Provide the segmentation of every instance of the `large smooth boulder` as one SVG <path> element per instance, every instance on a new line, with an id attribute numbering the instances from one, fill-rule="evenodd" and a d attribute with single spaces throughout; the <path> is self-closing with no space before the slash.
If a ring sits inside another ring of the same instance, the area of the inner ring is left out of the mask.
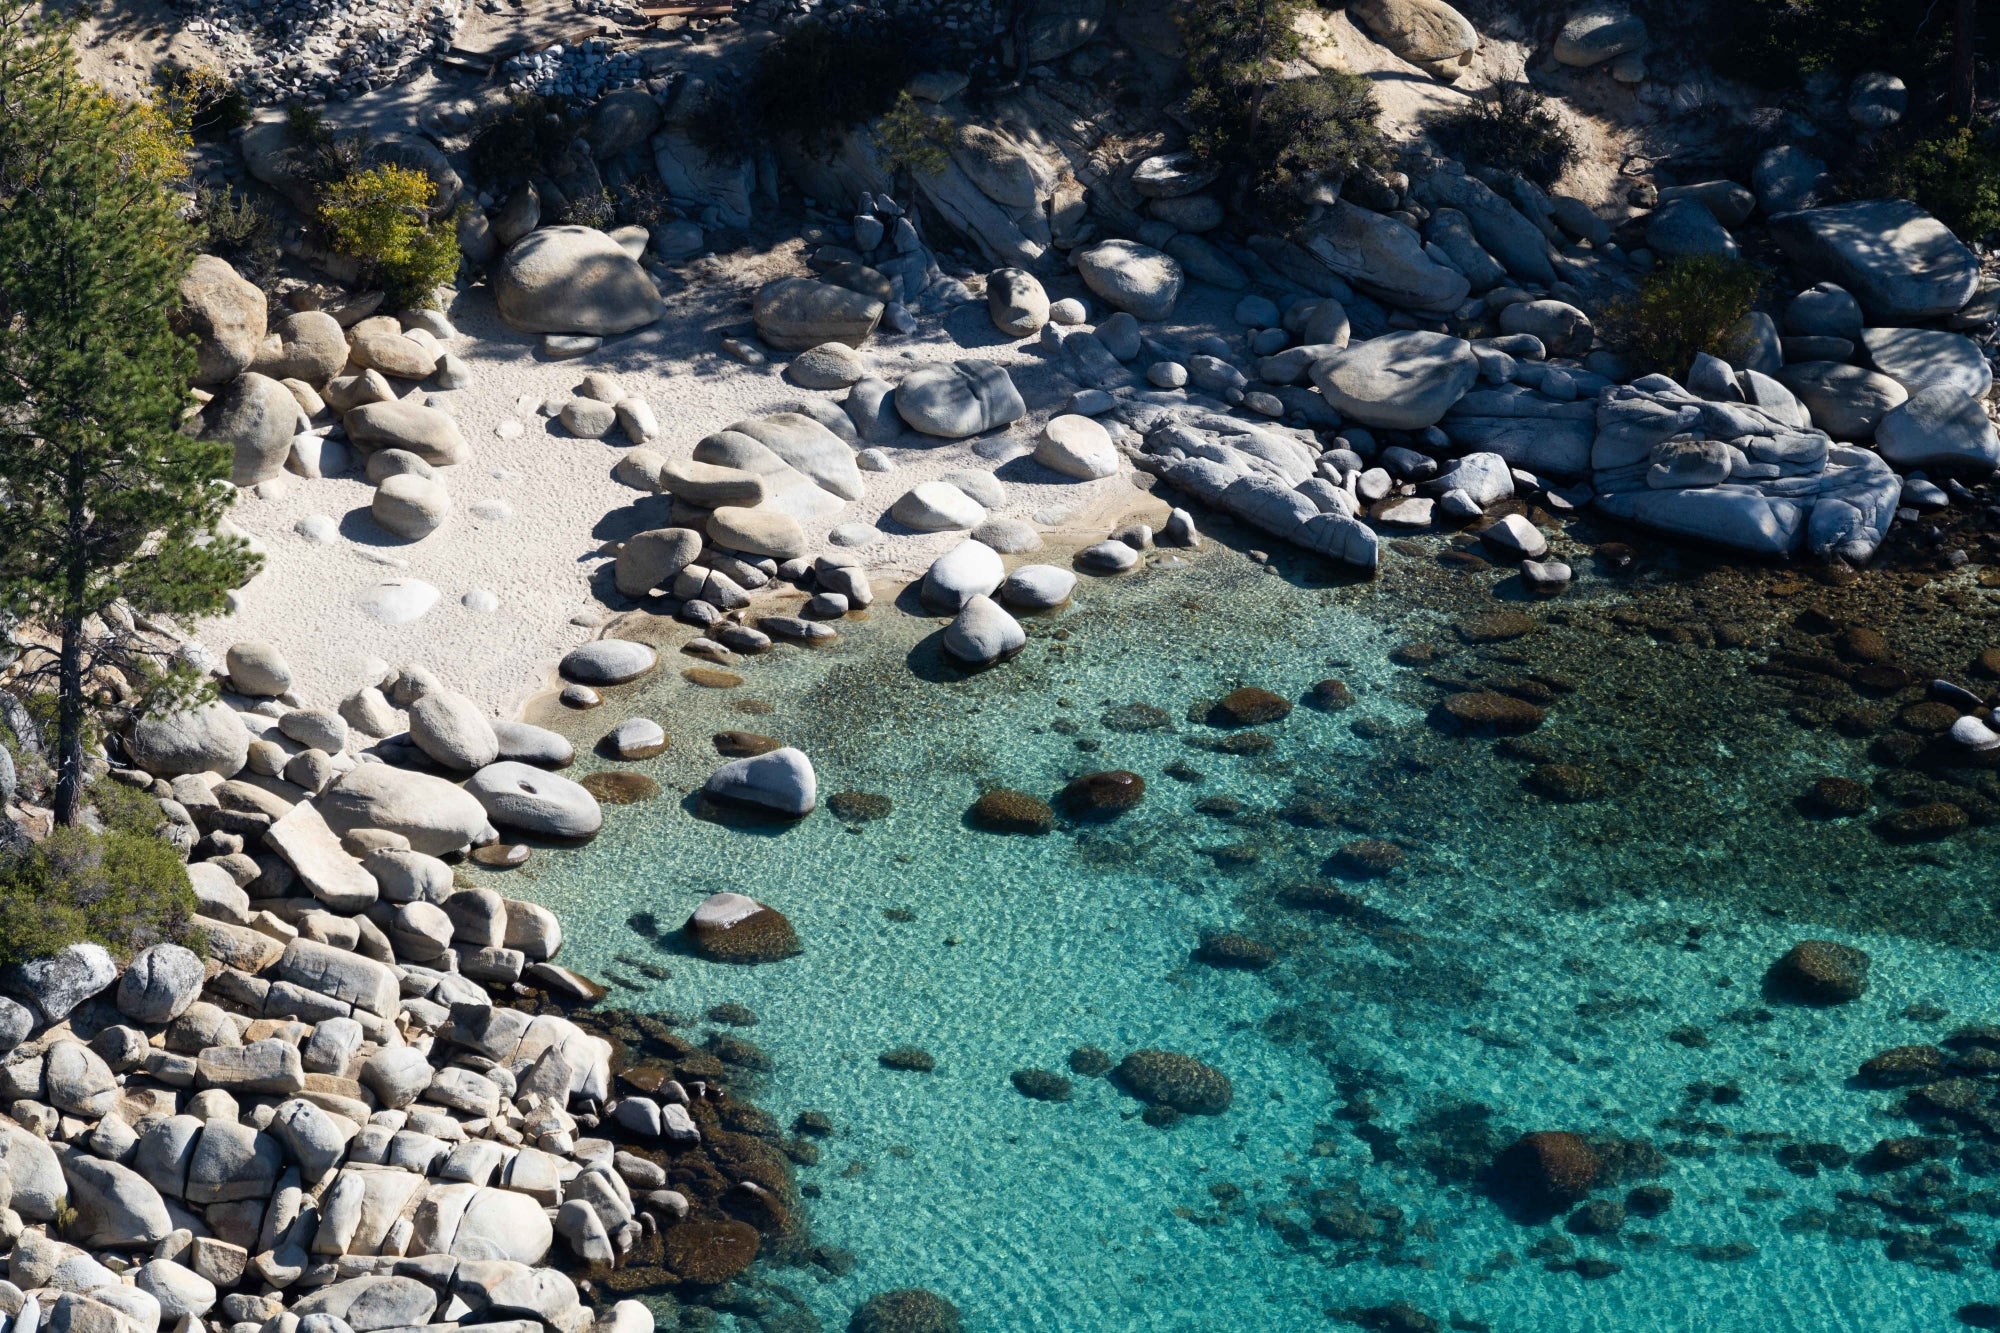
<path id="1" fill-rule="evenodd" d="M 1062 475 L 1081 480 L 1092 480 L 1114 475 L 1121 469 L 1121 458 L 1107 431 L 1095 419 L 1075 414 L 1055 416 L 1045 425 L 1033 455 L 1037 463 Z"/>
<path id="2" fill-rule="evenodd" d="M 229 778 L 242 770 L 247 759 L 250 736 L 229 706 L 217 701 L 184 711 L 146 715 L 135 724 L 127 743 L 127 749 L 137 766 L 160 778 L 207 771 Z"/>
<path id="3" fill-rule="evenodd" d="M 1007 575 L 999 552 L 979 541 L 968 538 L 935 560 L 927 571 L 920 589 L 920 601 L 926 609 L 939 614 L 956 614 L 973 596 L 991 596 Z"/>
<path id="4" fill-rule="evenodd" d="M 1712 256 L 1730 259 L 1740 258 L 1740 248 L 1730 232 L 1701 200 L 1683 196 L 1666 204 L 1648 217 L 1645 232 L 1646 241 L 1656 254 L 1668 258 Z"/>
<path id="5" fill-rule="evenodd" d="M 724 549 L 781 560 L 793 559 L 805 555 L 807 540 L 803 528 L 791 515 L 767 506 L 751 508 L 724 506 L 713 511 L 707 521 L 707 532 L 711 541 Z"/>
<path id="6" fill-rule="evenodd" d="M 1090 290 L 1118 310 L 1124 311 L 1143 321 L 1165 320 L 1172 312 L 1186 280 L 1180 262 L 1162 251 L 1129 240 L 1111 239 L 1079 251 L 1073 257 L 1079 273 Z"/>
<path id="7" fill-rule="evenodd" d="M 316 803 L 302 800 L 281 816 L 265 831 L 263 842 L 289 865 L 298 881 L 312 896 L 336 911 L 359 913 L 375 903 L 380 891 L 375 879 L 345 848 Z"/>
<path id="8" fill-rule="evenodd" d="M 625 333 L 656 321 L 663 312 L 660 294 L 646 271 L 607 234 L 584 226 L 561 226 L 536 229 L 510 248 L 501 260 L 492 278 L 499 315 L 512 327 L 527 333 L 607 336 Z"/>
<path id="9" fill-rule="evenodd" d="M 70 1205 L 78 1215 L 70 1233 L 79 1243 L 94 1248 L 133 1249 L 156 1244 L 175 1228 L 160 1192 L 140 1174 L 119 1163 L 73 1152 L 63 1164 L 64 1175 L 70 1187 Z"/>
<path id="10" fill-rule="evenodd" d="M 987 293 L 989 314 L 998 330 L 1012 337 L 1021 338 L 1034 336 L 1048 323 L 1050 300 L 1040 281 L 1032 274 L 1017 268 L 1000 268 L 988 274 Z"/>
<path id="11" fill-rule="evenodd" d="M 1624 4 L 1610 1 L 1588 4 L 1573 13 L 1558 34 L 1553 51 L 1556 60 L 1564 65 L 1586 68 L 1642 48 L 1647 42 L 1647 31 L 1643 20 L 1634 15 Z"/>
<path id="12" fill-rule="evenodd" d="M 542 837 L 580 839 L 594 836 L 602 826 L 602 814 L 595 799 L 578 783 L 523 763 L 503 760 L 480 769 L 465 785 L 465 789 L 483 808 L 494 824 Z"/>
<path id="13" fill-rule="evenodd" d="M 787 817 L 801 817 L 811 812 L 816 804 L 816 776 L 807 755 L 793 747 L 783 747 L 766 753 L 732 761 L 715 770 L 704 785 L 704 795 L 717 800 L 756 806 Z"/>
<path id="14" fill-rule="evenodd" d="M 1803 270 L 1839 283 L 1854 295 L 1872 319 L 1884 325 L 1911 324 L 1957 312 L 1971 299 L 1979 286 L 1979 259 L 1938 220 L 1908 200 L 1872 200 L 1808 209 L 1771 218 L 1768 229 L 1781 248 Z"/>
<path id="15" fill-rule="evenodd" d="M 8 989 L 32 1002 L 48 1023 L 59 1022 L 79 1005 L 109 988 L 117 980 L 118 967 L 104 946 L 86 941 L 68 946 L 47 957 L 30 960 L 11 970 L 6 979 Z"/>
<path id="16" fill-rule="evenodd" d="M 1327 401 L 1345 416 L 1369 426 L 1391 429 L 1422 430 L 1436 424 L 1477 379 L 1479 366 L 1470 345 L 1462 339 L 1424 331 L 1403 331 L 1353 344 L 1312 366 L 1311 377 Z"/>
<path id="17" fill-rule="evenodd" d="M 213 255 L 197 255 L 180 285 L 180 303 L 171 320 L 175 332 L 196 339 L 196 383 L 206 385 L 226 384 L 251 366 L 266 338 L 267 305 L 263 291 L 240 276 L 227 261 Z"/>
<path id="18" fill-rule="evenodd" d="M 176 1018 L 198 998 L 206 977 L 201 960 L 191 950 L 176 944 L 160 942 L 137 953 L 120 979 L 115 1003 L 122 1014 L 140 1024 L 162 1024 Z"/>
<path id="19" fill-rule="evenodd" d="M 334 833 L 343 835 L 358 829 L 378 829 L 403 835 L 415 851 L 442 856 L 460 850 L 481 837 L 487 827 L 487 814 L 479 801 L 458 786 L 439 777 L 376 763 L 363 763 L 341 776 L 316 800 L 318 810 Z"/>
<path id="20" fill-rule="evenodd" d="M 566 679 L 589 685 L 606 685 L 626 683 L 650 672 L 657 663 L 657 652 L 649 646 L 628 640 L 604 639 L 583 644 L 567 653 L 559 662 L 559 670 Z"/>
<path id="21" fill-rule="evenodd" d="M 900 497 L 891 508 L 890 515 L 896 522 L 919 532 L 939 532 L 971 529 L 983 521 L 987 514 L 986 508 L 957 487 L 942 481 L 922 482 Z"/>
<path id="22" fill-rule="evenodd" d="M 1906 390 L 1892 378 L 1864 368 L 1835 362 L 1802 362 L 1782 367 L 1775 378 L 1800 399 L 1809 411 L 1815 424 L 1836 439 L 1859 441 L 1871 440 L 1883 415 L 1909 398 Z"/>
<path id="23" fill-rule="evenodd" d="M 1912 328 L 1864 328 L 1860 340 L 1875 368 L 1914 394 L 1926 389 L 1947 388 L 1978 398 L 1984 398 L 1994 385 L 1991 366 L 1978 343 L 1963 334 L 1939 330 Z"/>
<path id="24" fill-rule="evenodd" d="M 227 384 L 202 411 L 202 437 L 227 444 L 232 451 L 231 482 L 240 487 L 252 486 L 281 476 L 302 414 L 297 400 L 281 382 L 254 372 L 245 372 Z"/>
<path id="25" fill-rule="evenodd" d="M 1960 470 L 1985 475 L 2000 465 L 2000 438 L 1982 403 L 1958 388 L 1946 386 L 1921 390 L 1883 415 L 1875 431 L 1875 446 L 1882 456 L 1899 469 Z"/>
<path id="26" fill-rule="evenodd" d="M 409 734 L 412 742 L 439 766 L 455 772 L 472 773 L 494 762 L 498 755 L 498 740 L 484 710 L 469 697 L 447 690 L 433 690 L 413 702 L 409 710 Z"/>
<path id="27" fill-rule="evenodd" d="M 431 466 L 447 466 L 465 461 L 468 448 L 457 423 L 449 414 L 422 403 L 406 400 L 392 400 L 363 405 L 344 414 L 343 422 L 354 444 L 368 450 L 397 449 L 412 453 Z"/>
<path id="28" fill-rule="evenodd" d="M 971 359 L 922 367 L 905 377 L 895 390 L 894 401 L 898 414 L 912 429 L 937 438 L 956 439 L 991 431 L 1020 419 L 1026 414 L 1026 407 L 1007 370 L 991 362 Z"/>
<path id="29" fill-rule="evenodd" d="M 370 513 L 375 522 L 388 532 L 412 541 L 422 540 L 443 525 L 451 509 L 450 495 L 441 481 L 414 473 L 402 473 L 386 477 L 371 499 Z"/>
<path id="30" fill-rule="evenodd" d="M 885 310 L 884 302 L 870 295 L 809 278 L 786 278 L 771 282 L 759 290 L 752 312 L 759 338 L 778 350 L 802 352 L 832 341 L 859 348 L 875 330 Z"/>
<path id="31" fill-rule="evenodd" d="M 985 665 L 1012 657 L 1026 646 L 1026 634 L 1019 622 L 990 597 L 976 596 L 969 601 L 943 633 L 943 647 L 953 658 L 971 665 Z"/>
<path id="32" fill-rule="evenodd" d="M 1454 61 L 1477 48 L 1480 35 L 1470 22 L 1443 0 L 1350 0 L 1347 13 L 1365 25 L 1375 38 L 1405 60 L 1421 64 Z"/>
<path id="33" fill-rule="evenodd" d="M 820 421 L 800 411 L 785 411 L 735 422 L 725 429 L 761 444 L 769 453 L 825 491 L 844 500 L 860 499 L 864 490 L 853 448 Z"/>
<path id="34" fill-rule="evenodd" d="M 1332 205 L 1299 243 L 1329 270 L 1370 296 L 1394 305 L 1429 314 L 1448 314 L 1460 308 L 1472 287 L 1467 275 L 1438 262 L 1426 253 L 1419 233 L 1397 221 L 1343 200 Z"/>
<path id="35" fill-rule="evenodd" d="M 349 350 L 345 332 L 333 316 L 322 310 L 294 312 L 280 320 L 272 329 L 255 363 L 258 372 L 275 379 L 294 378 L 318 388 L 343 372 L 348 362 Z"/>
<path id="36" fill-rule="evenodd" d="M 614 581 L 620 593 L 632 597 L 644 596 L 654 589 L 671 583 L 674 576 L 694 561 L 702 547 L 701 534 L 686 528 L 664 528 L 640 532 L 625 541 L 614 563 Z"/>
<path id="37" fill-rule="evenodd" d="M 1825 161 L 1795 145 L 1783 144 L 1768 149 L 1760 156 L 1753 169 L 1751 182 L 1760 206 L 1768 217 L 1816 207 L 1828 187 L 1830 175 Z"/>

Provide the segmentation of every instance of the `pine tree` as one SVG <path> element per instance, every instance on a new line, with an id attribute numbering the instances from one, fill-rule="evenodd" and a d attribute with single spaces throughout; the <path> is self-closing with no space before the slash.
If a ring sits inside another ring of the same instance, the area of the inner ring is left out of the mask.
<path id="1" fill-rule="evenodd" d="M 114 605 L 145 614 L 197 615 L 214 611 L 256 565 L 240 540 L 216 538 L 214 528 L 230 502 L 228 448 L 181 432 L 194 358 L 192 346 L 168 326 L 193 249 L 176 190 L 185 174 L 184 138 L 146 104 L 120 102 L 83 81 L 74 66 L 69 29 L 9 0 L 0 0 L 0 488 L 0 605 L 56 645 L 44 676 L 53 681 L 56 731 L 56 819 L 75 824 L 82 810 L 85 738 L 95 720 L 92 672 L 108 664 L 133 669 L 133 642 L 104 623 L 125 624 Z"/>

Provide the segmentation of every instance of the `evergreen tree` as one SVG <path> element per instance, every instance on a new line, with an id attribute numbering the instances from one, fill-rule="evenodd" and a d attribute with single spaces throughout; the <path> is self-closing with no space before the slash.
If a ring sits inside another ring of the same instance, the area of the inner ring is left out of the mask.
<path id="1" fill-rule="evenodd" d="M 76 71 L 67 26 L 39 18 L 32 8 L 0 0 L 0 488 L 0 605 L 55 644 L 43 677 L 53 681 L 56 731 L 56 819 L 76 823 L 83 803 L 85 737 L 94 720 L 92 671 L 112 665 L 150 675 L 131 638 L 106 627 L 106 614 L 118 603 L 143 614 L 196 615 L 213 612 L 256 565 L 240 541 L 216 538 L 214 528 L 230 502 L 228 447 L 181 432 L 194 360 L 192 346 L 168 326 L 193 249 L 176 190 L 185 175 L 184 137 L 149 105 L 119 102 L 85 82 Z"/>

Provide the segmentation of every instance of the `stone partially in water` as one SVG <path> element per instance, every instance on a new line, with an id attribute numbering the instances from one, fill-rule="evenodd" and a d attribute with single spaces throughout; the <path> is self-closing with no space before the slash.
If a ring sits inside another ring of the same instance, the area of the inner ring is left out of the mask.
<path id="1" fill-rule="evenodd" d="M 1811 1005 L 1827 1006 L 1849 1002 L 1860 997 L 1866 990 L 1871 958 L 1860 949 L 1827 940 L 1807 940 L 1797 943 L 1772 965 L 1765 978 L 1766 990 L 1774 997 Z"/>
<path id="2" fill-rule="evenodd" d="M 758 1253 L 759 1239 L 756 1229 L 735 1219 L 719 1220 L 689 1220 L 666 1229 L 662 1238 L 665 1266 L 683 1282 L 707 1286 L 726 1282 L 746 1271 Z"/>
<path id="3" fill-rule="evenodd" d="M 834 817 L 848 823 L 863 823 L 885 818 L 891 813 L 892 803 L 889 797 L 877 794 L 853 791 L 844 791 L 831 794 L 827 799 L 827 807 Z"/>
<path id="4" fill-rule="evenodd" d="M 1128 1054 L 1112 1072 L 1112 1078 L 1124 1091 L 1154 1106 L 1166 1106 L 1186 1114 L 1217 1115 L 1229 1109 L 1233 1099 L 1233 1087 L 1222 1071 L 1190 1056 L 1146 1047 Z"/>
<path id="5" fill-rule="evenodd" d="M 580 785 L 603 805 L 628 805 L 650 800 L 659 794 L 660 786 L 655 780 L 643 774 L 628 772 L 601 772 L 588 775 L 580 780 Z"/>
<path id="6" fill-rule="evenodd" d="M 961 1323 L 959 1311 L 952 1303 L 927 1290 L 915 1288 L 890 1291 L 872 1296 L 856 1310 L 848 1326 L 848 1333 L 959 1333 Z"/>
<path id="7" fill-rule="evenodd" d="M 1288 716 L 1292 709 L 1292 703 L 1282 696 L 1258 687 L 1244 687 L 1229 693 L 1211 707 L 1207 719 L 1211 726 L 1252 726 L 1280 720 Z"/>
<path id="8" fill-rule="evenodd" d="M 1057 803 L 1072 815 L 1088 818 L 1109 818 L 1135 808 L 1144 800 L 1145 780 L 1138 774 L 1125 770 L 1110 770 L 1085 775 L 1070 782 L 1060 792 Z"/>
<path id="9" fill-rule="evenodd" d="M 724 892 L 711 895 L 701 903 L 683 926 L 683 932 L 696 953 L 713 961 L 738 964 L 754 964 L 780 960 L 801 953 L 801 945 L 790 923 L 781 913 L 744 895 Z"/>
<path id="10" fill-rule="evenodd" d="M 1003 788 L 995 788 L 982 794 L 971 808 L 968 817 L 973 826 L 988 832 L 1039 835 L 1049 832 L 1054 824 L 1054 812 L 1048 804 L 1028 794 Z"/>
<path id="11" fill-rule="evenodd" d="M 1022 1095 L 1034 1100 L 1056 1102 L 1069 1101 L 1073 1092 L 1071 1080 L 1055 1072 L 1041 1069 L 1028 1068 L 1014 1071 L 1009 1077 L 1013 1087 Z"/>

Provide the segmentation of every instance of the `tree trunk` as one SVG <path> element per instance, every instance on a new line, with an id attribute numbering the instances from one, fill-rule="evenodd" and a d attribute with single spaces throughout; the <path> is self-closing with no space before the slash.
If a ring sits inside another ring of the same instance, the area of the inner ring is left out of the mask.
<path id="1" fill-rule="evenodd" d="M 1951 49 L 1949 73 L 1949 113 L 1963 125 L 1971 124 L 1976 102 L 1976 69 L 1974 55 L 1974 36 L 1977 0 L 1953 0 Z"/>
<path id="2" fill-rule="evenodd" d="M 72 620 L 64 623 L 61 636 L 57 683 L 58 728 L 54 819 L 58 825 L 72 825 L 78 822 L 82 810 L 83 778 L 84 685 L 82 664 L 83 632 L 81 620 Z"/>

